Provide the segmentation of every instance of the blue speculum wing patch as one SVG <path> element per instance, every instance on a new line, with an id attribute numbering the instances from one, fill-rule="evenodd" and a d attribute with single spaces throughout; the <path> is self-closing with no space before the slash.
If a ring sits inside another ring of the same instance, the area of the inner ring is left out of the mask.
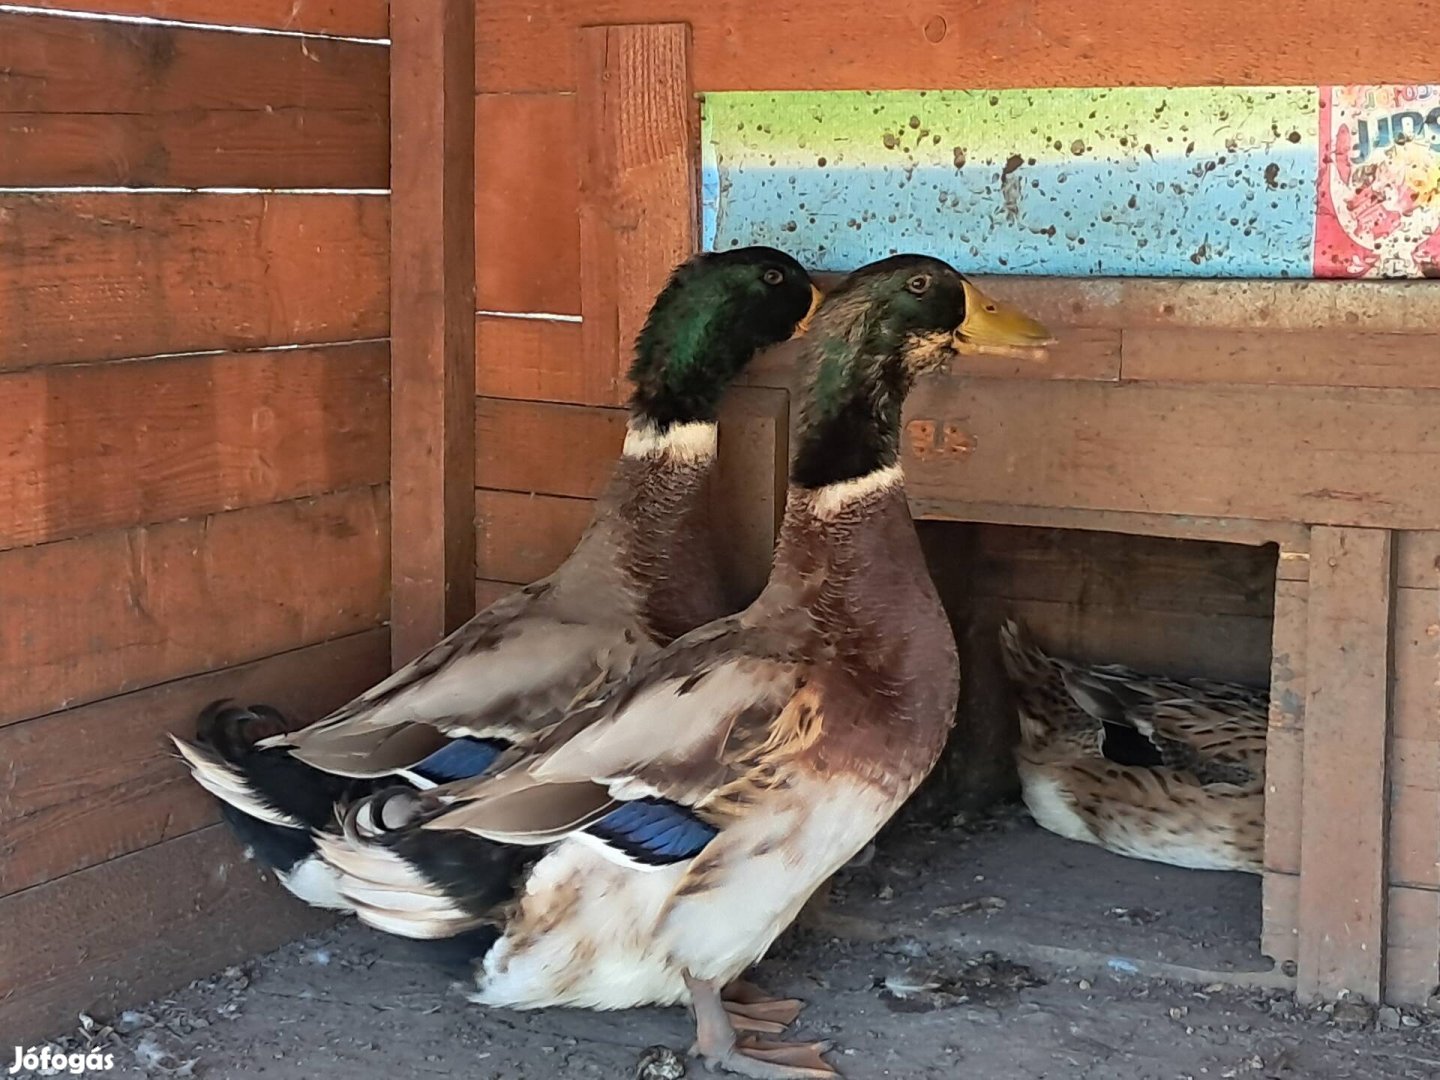
<path id="1" fill-rule="evenodd" d="M 684 861 L 694 857 L 717 835 L 718 830 L 694 816 L 687 808 L 665 800 L 647 798 L 624 803 L 588 828 L 591 834 L 639 862 L 660 865 Z"/>
<path id="2" fill-rule="evenodd" d="M 991 273 L 1229 277 L 1312 277 L 1320 151 L 1319 88 L 1222 88 L 746 93 L 707 94 L 703 114 L 705 240 L 712 250 L 757 243 L 780 246 L 814 269 L 842 271 L 903 250 L 933 253 L 968 271 Z"/>
<path id="3" fill-rule="evenodd" d="M 445 746 L 425 758 L 410 770 L 437 785 L 481 775 L 495 762 L 508 745 L 505 741 L 464 736 L 452 740 Z"/>

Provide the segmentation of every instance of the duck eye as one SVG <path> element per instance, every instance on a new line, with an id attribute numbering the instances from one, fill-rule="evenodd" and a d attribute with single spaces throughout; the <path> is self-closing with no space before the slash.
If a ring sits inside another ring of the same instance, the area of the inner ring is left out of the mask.
<path id="1" fill-rule="evenodd" d="M 908 280 L 905 285 L 906 290 L 917 296 L 922 296 L 928 291 L 932 280 L 930 275 L 926 274 L 919 274 Z"/>
<path id="2" fill-rule="evenodd" d="M 779 285 L 783 280 L 783 274 L 778 268 L 770 268 L 765 271 L 763 275 L 763 279 L 766 284 L 773 286 Z"/>

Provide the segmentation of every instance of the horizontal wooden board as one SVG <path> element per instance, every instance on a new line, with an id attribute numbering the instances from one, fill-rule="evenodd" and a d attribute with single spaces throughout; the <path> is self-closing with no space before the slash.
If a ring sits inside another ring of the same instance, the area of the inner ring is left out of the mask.
<path id="1" fill-rule="evenodd" d="M 477 5 L 478 87 L 488 91 L 541 91 L 574 89 L 578 65 L 569 40 L 579 25 L 682 21 L 693 24 L 693 78 L 699 90 L 878 89 L 942 88 L 985 89 L 1055 85 L 1086 86 L 1262 85 L 1334 83 L 1426 83 L 1433 76 L 1433 59 L 1424 44 L 1430 24 L 1424 5 L 1387 9 L 1385 35 L 1350 34 L 1344 27 L 1368 25 L 1375 11 L 1358 0 L 1330 4 L 1326 19 L 1296 19 L 1288 8 L 1229 0 L 1198 0 L 1177 8 L 1098 0 L 1051 0 L 1038 4 L 957 11 L 920 5 L 886 5 L 841 0 L 822 6 L 778 6 L 723 0 L 698 7 L 683 0 L 510 0 Z"/>
<path id="2" fill-rule="evenodd" d="M 1387 932 L 1385 962 L 1385 1000 L 1395 1004 L 1426 1005 L 1440 982 L 1440 892 L 1392 886 L 1387 893 Z"/>
<path id="3" fill-rule="evenodd" d="M 576 101 L 574 95 L 479 95 L 476 99 L 476 169 L 477 303 L 480 310 L 577 314 L 580 310 L 580 272 L 578 211 L 579 159 Z M 498 58 L 485 56 L 480 67 Z M 556 50 L 564 54 L 569 41 Z"/>
<path id="4" fill-rule="evenodd" d="M 1440 667 L 1440 592 L 1433 589 L 1398 588 L 1395 595 L 1392 632 L 1393 682 L 1391 701 L 1394 737 L 1398 739 L 1418 739 L 1440 744 Z M 1440 829 L 1440 818 L 1435 825 Z"/>
<path id="5" fill-rule="evenodd" d="M 386 489 L 362 489 L 149 527 L 113 531 L 0 553 L 0 610 L 5 612 L 7 632 L 0 640 L 0 724 L 372 628 L 387 618 L 388 499 Z"/>
<path id="6" fill-rule="evenodd" d="M 140 16 L 223 26 L 237 26 L 383 39 L 388 33 L 389 0 L 82 0 L 27 0 L 28 6 Z"/>
<path id="7" fill-rule="evenodd" d="M 597 498 L 609 479 L 624 441 L 627 415 L 624 409 L 481 398 L 476 403 L 476 483 L 483 488 L 587 498 Z"/>
<path id="8" fill-rule="evenodd" d="M 331 918 L 288 898 L 275 884 L 264 881 L 221 826 L 214 826 L 0 900 L 0 921 L 7 930 L 0 938 L 0 1027 L 20 1045 L 37 1045 L 51 1036 L 73 1033 L 78 1012 L 105 1017 L 327 925 Z"/>
<path id="9" fill-rule="evenodd" d="M 590 520 L 594 510 L 594 500 L 480 489 L 476 493 L 477 560 L 478 576 L 487 580 L 525 584 L 544 577 L 557 568 L 571 552 Z"/>
<path id="10" fill-rule="evenodd" d="M 1440 889 L 1440 743 L 1417 739 L 1395 739 L 1391 748 L 1391 768 L 1388 868 L 1391 884 Z"/>
<path id="11" fill-rule="evenodd" d="M 1429 335 L 1358 333 L 1338 331 L 1223 331 L 1215 329 L 1158 330 L 1131 329 L 1123 332 L 1122 375 L 1127 380 L 1364 387 L 1440 388 L 1440 365 L 1435 364 L 1436 346 Z M 1435 299 L 1440 302 L 1440 290 L 1435 290 Z"/>
<path id="12" fill-rule="evenodd" d="M 388 187 L 388 50 L 364 44 L 0 13 L 0 95 L 0 186 L 118 185 L 131 186 Z"/>
<path id="13" fill-rule="evenodd" d="M 1431 531 L 1401 532 L 1396 539 L 1396 580 L 1403 587 L 1440 589 L 1440 531 Z"/>
<path id="14" fill-rule="evenodd" d="M 388 200 L 374 196 L 102 194 L 50 195 L 0 195 L 0 310 L 6 313 L 5 333 L 0 336 L 0 369 L 200 350 L 377 338 L 388 333 Z"/>
<path id="15" fill-rule="evenodd" d="M 968 451 L 925 460 L 906 455 L 909 493 L 917 499 L 1015 503 L 1026 505 L 1253 518 L 1403 528 L 1433 527 L 1440 512 L 1440 443 L 1434 420 L 1440 397 L 1435 391 L 1278 387 L 1262 395 L 1244 387 L 955 379 L 924 380 L 912 395 L 909 417 L 952 429 Z"/>
<path id="16" fill-rule="evenodd" d="M 211 672 L 17 724 L 0 727 L 0 759 L 9 762 L 8 786 L 0 795 L 0 816 L 7 824 L 0 846 L 0 897 L 161 842 L 218 821 L 215 801 L 193 782 L 179 763 L 164 733 L 192 736 L 195 716 L 207 703 L 222 698 L 273 704 L 298 724 L 316 720 L 383 678 L 389 671 L 389 631 L 379 628 L 227 669 Z"/>
<path id="17" fill-rule="evenodd" d="M 523 586 L 513 582 L 503 582 L 486 579 L 477 579 L 476 584 L 476 611 L 482 611 L 503 598 L 512 594 Z"/>
<path id="18" fill-rule="evenodd" d="M 595 404 L 588 397 L 583 370 L 582 328 L 579 322 L 478 316 L 476 327 L 477 370 L 476 391 L 482 396 Z"/>
<path id="19" fill-rule="evenodd" d="M 8 466 L 0 477 L 0 549 L 54 540 L 112 527 L 147 524 L 385 482 L 388 478 L 388 354 L 383 342 L 321 348 L 152 360 L 134 363 L 45 368 L 0 375 L 0 457 Z"/>

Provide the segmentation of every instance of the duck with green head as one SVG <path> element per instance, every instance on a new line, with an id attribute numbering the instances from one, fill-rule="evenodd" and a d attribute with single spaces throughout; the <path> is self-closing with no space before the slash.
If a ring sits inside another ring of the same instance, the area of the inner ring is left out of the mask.
<path id="1" fill-rule="evenodd" d="M 447 933 L 469 930 L 489 937 L 477 966 L 475 1001 L 506 1007 L 579 1006 L 603 1009 L 689 1002 L 698 1025 L 695 1052 L 713 1066 L 756 1078 L 833 1077 L 819 1046 L 769 1041 L 797 1016 L 800 1002 L 769 1000 L 735 979 L 762 956 L 818 886 L 866 845 L 932 768 L 954 718 L 959 666 L 950 626 L 928 575 L 907 505 L 898 458 L 902 403 L 914 379 L 969 351 L 1042 347 L 1048 336 L 1035 322 L 984 297 L 952 268 L 934 259 L 904 255 L 853 273 L 822 305 L 804 341 L 810 373 L 781 535 L 769 584 L 749 609 L 690 632 L 637 664 L 627 677 L 570 713 L 513 766 L 480 781 L 445 785 L 394 809 L 380 796 L 356 808 L 342 840 L 323 842 L 322 852 L 363 921 L 391 929 L 421 910 Z"/>
<path id="2" fill-rule="evenodd" d="M 756 247 L 698 256 L 678 268 L 660 293 L 636 342 L 629 420 L 621 458 L 579 545 L 556 572 L 491 606 L 430 650 L 334 713 L 294 733 L 274 708 L 218 702 L 200 714 L 196 743 L 174 740 L 196 780 L 220 799 L 226 819 L 294 894 L 312 904 L 344 910 L 351 908 L 317 854 L 312 833 L 335 829 L 338 808 L 395 781 L 416 790 L 483 774 L 508 750 L 554 722 L 579 692 L 624 674 L 639 658 L 726 612 L 704 490 L 716 458 L 718 409 L 724 392 L 757 351 L 793 336 L 815 308 L 819 295 L 802 266 L 781 251 Z"/>

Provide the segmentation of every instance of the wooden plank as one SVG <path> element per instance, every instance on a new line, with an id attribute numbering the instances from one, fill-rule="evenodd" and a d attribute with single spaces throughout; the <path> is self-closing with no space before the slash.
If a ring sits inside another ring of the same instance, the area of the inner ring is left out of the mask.
<path id="1" fill-rule="evenodd" d="M 586 401 L 622 405 L 630 391 L 626 377 L 633 343 L 654 300 L 674 266 L 689 257 L 698 247 L 698 114 L 688 71 L 689 29 L 685 23 L 631 26 L 592 26 L 579 30 L 580 223 L 582 340 L 584 344 Z"/>
<path id="2" fill-rule="evenodd" d="M 1387 752 L 1389 698 L 1392 537 L 1385 531 L 1321 527 L 1314 529 L 1308 614 L 1303 803 L 1314 811 L 1305 815 L 1301 847 L 1299 994 L 1303 999 L 1334 998 L 1344 989 L 1373 1001 L 1380 999 L 1385 940 Z"/>
<path id="3" fill-rule="evenodd" d="M 497 601 L 518 591 L 522 587 L 519 583 L 494 581 L 486 579 L 476 579 L 476 598 L 477 611 L 486 609 Z"/>
<path id="4" fill-rule="evenodd" d="M 475 194 L 474 0 L 429 0 L 392 11 L 392 313 L 392 657 L 397 668 L 468 620 L 474 614 L 475 534 L 473 522 L 475 399 Z"/>
<path id="5" fill-rule="evenodd" d="M 1390 852 L 1389 883 L 1399 885 L 1440 889 L 1440 743 L 1417 739 L 1394 739 L 1391 748 L 1391 783 L 1389 836 Z"/>
<path id="6" fill-rule="evenodd" d="M 1298 942 L 1299 876 L 1279 873 L 1266 870 L 1263 877 L 1262 898 L 1262 934 L 1261 951 L 1282 966 L 1282 972 L 1294 976 L 1299 947 Z"/>
<path id="7" fill-rule="evenodd" d="M 1179 330 L 1126 329 L 1123 342 L 1123 377 L 1127 379 L 1202 383 L 1215 382 L 1273 385 L 1440 388 L 1440 370 L 1434 362 L 1434 340 L 1419 335 L 1318 331 L 1222 331 L 1206 328 Z"/>
<path id="8" fill-rule="evenodd" d="M 484 488 L 596 499 L 610 478 L 624 441 L 628 413 L 622 409 L 481 398 L 476 405 L 476 482 Z"/>
<path id="9" fill-rule="evenodd" d="M 263 881 L 252 863 L 245 861 L 223 826 L 214 826 L 0 900 L 0 918 L 7 930 L 0 938 L 0 1026 L 21 1045 L 42 1043 L 50 1036 L 72 1031 L 78 1011 L 105 1017 L 329 924 L 330 917 L 284 896 L 276 885 Z"/>
<path id="10" fill-rule="evenodd" d="M 477 533 L 477 568 L 481 577 L 495 581 L 525 584 L 546 576 L 560 565 L 573 549 L 595 511 L 593 500 L 486 490 L 475 491 L 475 521 Z"/>
<path id="11" fill-rule="evenodd" d="M 389 669 L 388 631 L 379 628 L 239 666 L 199 675 L 63 712 L 0 728 L 0 759 L 8 761 L 7 787 L 0 795 L 0 813 L 7 825 L 0 847 L 0 897 L 185 834 L 219 820 L 215 803 L 176 763 L 165 732 L 193 735 L 195 714 L 209 702 L 223 698 L 274 704 L 297 723 L 314 721 L 382 679 Z"/>
<path id="12" fill-rule="evenodd" d="M 482 91 L 546 91 L 570 89 L 583 82 L 584 68 L 555 47 L 568 30 L 583 23 L 620 23 L 689 19 L 695 32 L 695 85 L 702 90 L 875 89 L 946 87 L 969 89 L 1046 86 L 1313 85 L 1320 83 L 1425 83 L 1433 78 L 1433 59 L 1423 44 L 1429 25 L 1424 6 L 1386 8 L 1387 32 L 1360 40 L 1335 28 L 1366 23 L 1375 11 L 1358 0 L 1339 0 L 1328 7 L 1326 20 L 1296 20 L 1288 8 L 1247 4 L 1237 0 L 1197 0 L 1177 9 L 1133 5 L 1117 0 L 1052 0 L 1024 6 L 990 4 L 962 15 L 917 5 L 887 6 L 840 0 L 818 7 L 774 7 L 738 0 L 723 0 L 700 6 L 681 0 L 513 0 L 505 4 L 479 4 L 478 49 L 488 60 L 476 70 Z M 1145 41 L 1143 50 L 1125 45 Z"/>
<path id="13" fill-rule="evenodd" d="M 84 0 L 83 10 L 123 15 L 151 17 L 222 26 L 245 26 L 277 30 L 383 39 L 388 32 L 388 0 Z M 27 0 L 28 6 L 72 10 L 82 6 L 74 0 Z"/>
<path id="14" fill-rule="evenodd" d="M 8 464 L 0 482 L 0 549 L 61 539 L 105 528 L 148 524 L 386 482 L 388 475 L 388 351 L 383 341 L 346 346 L 154 360 L 126 364 L 42 369 L 0 375 L 0 398 L 9 404 L 0 415 L 0 459 Z"/>
<path id="15" fill-rule="evenodd" d="M 7 315 L 5 333 L 0 336 L 0 369 L 209 349 L 228 349 L 384 337 L 388 332 L 388 199 L 370 196 L 101 194 L 10 195 L 0 195 L 0 307 Z"/>
<path id="16" fill-rule="evenodd" d="M 476 316 L 477 394 L 490 397 L 569 402 L 583 402 L 586 393 L 581 323 L 574 321 Z"/>
<path id="17" fill-rule="evenodd" d="M 1251 520 L 1240 518 L 1215 518 L 1140 512 L 1079 509 L 1065 506 L 1039 507 L 976 502 L 954 497 L 914 497 L 909 498 L 912 515 L 921 520 L 954 520 L 1044 528 L 1057 528 L 1252 545 L 1282 544 L 1281 566 L 1303 560 L 1303 547 L 1308 544 L 1309 527 L 1297 523 Z M 920 420 L 907 424 L 907 454 L 915 454 L 915 439 L 933 447 L 936 441 L 933 422 Z M 1294 572 L 1281 569 L 1276 574 L 1282 577 Z M 946 432 L 942 433 L 940 445 L 943 449 Z M 1299 546 L 1302 550 L 1293 552 L 1292 546 Z"/>
<path id="18" fill-rule="evenodd" d="M 789 398 L 783 391 L 735 386 L 728 392 L 720 410 L 717 466 L 710 482 L 710 512 L 720 541 L 716 548 L 729 602 L 734 610 L 742 609 L 757 597 L 768 580 L 786 499 L 789 457 Z"/>
<path id="19" fill-rule="evenodd" d="M 1385 984 L 1385 1000 L 1393 1005 L 1427 1005 L 1440 981 L 1440 892 L 1392 887 L 1388 892 L 1388 900 Z"/>
<path id="20" fill-rule="evenodd" d="M 0 186 L 112 185 L 137 186 L 388 187 L 386 49 L 352 42 L 218 33 L 206 30 L 0 13 L 0 120 Z"/>
<path id="21" fill-rule="evenodd" d="M 1161 507 L 1171 514 L 1410 528 L 1432 527 L 1440 500 L 1440 446 L 1433 419 L 1440 402 L 1437 391 L 1277 387 L 1262 395 L 1241 386 L 1017 381 L 949 377 L 922 381 L 911 396 L 909 418 L 952 429 L 951 443 L 965 451 L 920 460 L 907 454 L 907 485 L 913 500 L 996 503 L 1149 513 Z"/>
<path id="22" fill-rule="evenodd" d="M 1440 668 L 1440 593 L 1434 589 L 1396 589 L 1394 621 L 1394 684 L 1392 692 L 1392 710 L 1394 734 L 1397 739 L 1418 739 L 1440 744 Z"/>
<path id="23" fill-rule="evenodd" d="M 1279 579 L 1275 586 L 1270 657 L 1270 699 L 1267 737 L 1265 799 L 1265 868 L 1269 871 L 1293 874 L 1300 872 L 1301 850 L 1304 732 L 1309 582 Z M 1294 921 L 1282 927 L 1266 927 L 1266 936 L 1274 934 L 1288 939 L 1295 931 Z"/>
<path id="24" fill-rule="evenodd" d="M 578 215 L 580 153 L 576 97 L 572 94 L 534 95 L 480 95 L 476 100 L 476 229 L 480 258 L 477 268 L 477 299 L 480 310 L 572 314 L 580 313 L 580 238 Z"/>
<path id="25" fill-rule="evenodd" d="M 0 639 L 0 724 L 375 627 L 386 618 L 388 510 L 385 489 L 363 489 L 155 526 L 121 530 L 0 553 L 0 611 L 4 611 L 6 633 Z"/>
<path id="26" fill-rule="evenodd" d="M 1440 531 L 1408 531 L 1397 534 L 1396 543 L 1396 572 L 1397 582 L 1401 587 L 1427 589 L 1440 589 Z"/>

